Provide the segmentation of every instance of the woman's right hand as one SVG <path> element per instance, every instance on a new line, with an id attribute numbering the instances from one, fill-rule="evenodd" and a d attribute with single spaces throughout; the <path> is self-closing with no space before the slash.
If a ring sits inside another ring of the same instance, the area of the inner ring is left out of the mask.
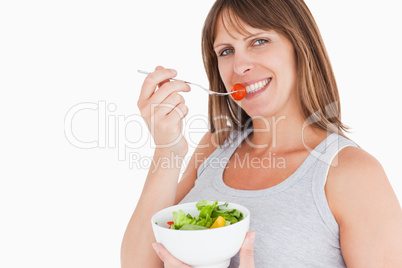
<path id="1" fill-rule="evenodd" d="M 155 70 L 145 78 L 137 104 L 141 114 L 146 123 L 156 145 L 156 149 L 160 149 L 175 153 L 179 155 L 185 155 L 188 150 L 188 145 L 182 133 L 183 124 L 182 120 L 188 113 L 188 108 L 183 97 L 179 92 L 187 92 L 191 90 L 189 85 L 182 81 L 172 81 L 168 80 L 178 75 L 176 71 L 171 69 L 166 69 L 158 65 Z"/>

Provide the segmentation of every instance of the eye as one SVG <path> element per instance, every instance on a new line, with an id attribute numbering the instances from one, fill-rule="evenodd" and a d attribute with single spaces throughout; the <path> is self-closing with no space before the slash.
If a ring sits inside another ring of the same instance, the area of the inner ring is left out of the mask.
<path id="1" fill-rule="evenodd" d="M 225 56 L 229 55 L 229 54 L 234 52 L 234 49 L 226 49 L 222 50 L 219 54 L 219 56 Z"/>
<path id="2" fill-rule="evenodd" d="M 253 45 L 258 45 L 256 46 L 261 45 L 265 43 L 268 43 L 268 40 L 264 39 L 259 39 L 255 41 L 254 41 Z"/>

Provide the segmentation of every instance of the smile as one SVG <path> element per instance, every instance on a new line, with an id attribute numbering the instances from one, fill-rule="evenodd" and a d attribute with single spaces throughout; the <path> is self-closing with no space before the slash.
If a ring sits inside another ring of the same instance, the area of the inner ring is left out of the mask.
<path id="1" fill-rule="evenodd" d="M 251 94 L 257 92 L 262 89 L 267 85 L 268 85 L 272 78 L 268 78 L 268 79 L 263 80 L 247 86 L 246 88 L 247 94 Z"/>

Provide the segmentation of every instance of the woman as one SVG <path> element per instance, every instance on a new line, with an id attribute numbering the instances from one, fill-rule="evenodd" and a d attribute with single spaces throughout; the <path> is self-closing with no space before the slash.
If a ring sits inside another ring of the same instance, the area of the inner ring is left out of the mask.
<path id="1" fill-rule="evenodd" d="M 127 228 L 122 244 L 122 267 L 162 267 L 188 267 L 171 256 L 162 245 L 155 243 L 149 220 L 156 211 L 178 203 L 208 199 L 239 203 L 249 208 L 253 216 L 250 229 L 239 255 L 233 258 L 230 267 L 290 267 L 402 267 L 402 213 L 397 199 L 380 164 L 376 159 L 345 137 L 346 126 L 341 123 L 339 96 L 331 65 L 318 29 L 303 0 L 217 0 L 206 19 L 203 31 L 203 57 L 211 88 L 223 92 L 230 91 L 235 84 L 240 83 L 247 87 L 248 93 L 244 99 L 237 101 L 230 97 L 209 97 L 210 131 L 203 137 L 179 183 L 177 183 L 180 167 L 165 169 L 159 167 L 148 175 L 141 197 Z M 189 85 L 179 81 L 168 81 L 177 74 L 174 70 L 159 67 L 144 80 L 138 105 L 143 117 L 148 124 L 156 145 L 154 159 L 173 155 L 184 157 L 188 149 L 186 140 L 182 137 L 181 122 L 189 110 L 179 92 L 190 91 Z M 222 165 L 212 165 L 213 160 L 219 160 Z M 151 104 L 158 105 L 151 111 Z"/>

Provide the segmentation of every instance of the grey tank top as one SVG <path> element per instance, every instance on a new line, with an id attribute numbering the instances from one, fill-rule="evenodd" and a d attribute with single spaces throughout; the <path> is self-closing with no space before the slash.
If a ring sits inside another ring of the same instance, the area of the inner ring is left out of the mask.
<path id="1" fill-rule="evenodd" d="M 340 248 L 339 226 L 329 208 L 324 189 L 325 184 L 330 165 L 333 159 L 342 148 L 349 146 L 357 146 L 354 142 L 335 133 L 331 134 L 315 148 L 311 148 L 310 153 L 305 160 L 292 175 L 282 182 L 272 187 L 260 190 L 241 190 L 228 187 L 223 181 L 223 173 L 227 163 L 237 148 L 252 131 L 252 127 L 242 131 L 233 131 L 224 144 L 216 149 L 199 167 L 195 185 L 180 203 L 197 202 L 201 200 L 216 200 L 237 203 L 247 207 L 250 211 L 251 215 L 250 229 L 256 232 L 254 247 L 255 267 L 262 267 L 346 267 Z M 239 267 L 239 253 L 231 259 L 230 267 Z"/>

